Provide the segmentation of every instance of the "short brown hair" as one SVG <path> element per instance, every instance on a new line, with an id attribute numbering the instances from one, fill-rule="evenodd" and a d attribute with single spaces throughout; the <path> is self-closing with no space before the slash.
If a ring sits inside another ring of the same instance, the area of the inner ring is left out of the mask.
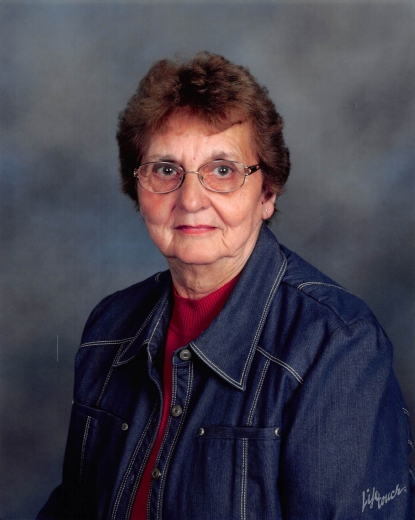
<path id="1" fill-rule="evenodd" d="M 133 199 L 138 207 L 138 201 L 133 171 L 140 163 L 149 137 L 163 127 L 169 117 L 176 113 L 182 113 L 200 118 L 208 124 L 222 130 L 238 122 L 247 121 L 251 124 L 259 163 L 263 174 L 264 190 L 271 194 L 281 194 L 290 170 L 289 150 L 285 145 L 282 132 L 283 122 L 268 94 L 268 90 L 257 82 L 247 68 L 232 63 L 219 55 L 202 52 L 189 61 L 173 61 L 165 59 L 157 61 L 140 82 L 136 92 L 129 101 L 124 111 L 120 113 L 117 136 L 119 149 L 120 171 L 123 191 Z"/>

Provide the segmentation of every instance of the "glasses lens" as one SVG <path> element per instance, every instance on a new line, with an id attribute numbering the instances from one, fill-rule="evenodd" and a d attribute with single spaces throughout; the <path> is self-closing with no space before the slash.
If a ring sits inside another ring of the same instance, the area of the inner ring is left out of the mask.
<path id="1" fill-rule="evenodd" d="M 202 178 L 203 185 L 210 190 L 220 192 L 231 192 L 241 187 L 244 181 L 245 173 L 244 167 L 242 164 L 230 161 L 221 161 L 214 161 L 203 166 L 200 171 L 200 174 Z"/>
<path id="2" fill-rule="evenodd" d="M 166 193 L 175 189 L 180 185 L 182 174 L 181 170 L 175 164 L 164 162 L 156 162 L 152 163 L 142 164 L 138 170 L 138 175 L 139 181 L 142 187 L 147 190 L 156 193 Z"/>

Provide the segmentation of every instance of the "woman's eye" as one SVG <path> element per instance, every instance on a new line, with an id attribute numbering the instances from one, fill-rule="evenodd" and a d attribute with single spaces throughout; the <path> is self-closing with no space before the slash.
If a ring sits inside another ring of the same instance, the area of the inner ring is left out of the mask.
<path id="1" fill-rule="evenodd" d="M 170 177 L 176 175 L 177 173 L 176 169 L 171 166 L 167 165 L 155 165 L 154 172 L 158 175 L 165 177 Z"/>
<path id="2" fill-rule="evenodd" d="M 229 166 L 225 165 L 219 165 L 214 169 L 214 173 L 219 176 L 222 177 L 230 175 L 232 173 L 232 169 Z"/>

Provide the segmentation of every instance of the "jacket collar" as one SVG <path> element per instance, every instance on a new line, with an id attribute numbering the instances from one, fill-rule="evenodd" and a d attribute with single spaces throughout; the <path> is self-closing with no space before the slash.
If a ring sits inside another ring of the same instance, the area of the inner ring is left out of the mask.
<path id="1" fill-rule="evenodd" d="M 222 310 L 207 329 L 188 346 L 213 370 L 222 378 L 237 388 L 244 390 L 249 369 L 272 301 L 276 293 L 286 268 L 287 262 L 274 235 L 266 226 L 262 225 L 256 245 L 242 272 L 239 280 Z M 171 276 L 164 272 L 161 278 L 170 282 L 165 284 L 166 289 L 140 329 L 115 364 L 124 364 L 132 358 L 143 345 L 147 344 L 150 360 L 156 351 L 155 345 L 165 341 L 166 331 L 171 313 Z"/>
<path id="2" fill-rule="evenodd" d="M 272 301 L 275 295 L 286 268 L 286 260 L 275 237 L 267 227 L 263 224 L 256 245 L 244 269 L 238 282 L 221 312 L 208 328 L 195 340 L 191 343 L 191 347 L 205 363 L 224 379 L 239 389 L 244 390 L 249 369 Z"/>

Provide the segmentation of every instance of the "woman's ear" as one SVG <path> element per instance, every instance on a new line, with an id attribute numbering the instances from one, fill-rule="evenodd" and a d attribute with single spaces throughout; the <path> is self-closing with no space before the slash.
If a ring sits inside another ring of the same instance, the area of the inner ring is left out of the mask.
<path id="1" fill-rule="evenodd" d="M 262 202 L 262 212 L 261 216 L 263 220 L 267 220 L 270 219 L 273 214 L 275 210 L 275 206 L 274 206 L 276 198 L 276 194 L 264 193 L 263 199 Z"/>

